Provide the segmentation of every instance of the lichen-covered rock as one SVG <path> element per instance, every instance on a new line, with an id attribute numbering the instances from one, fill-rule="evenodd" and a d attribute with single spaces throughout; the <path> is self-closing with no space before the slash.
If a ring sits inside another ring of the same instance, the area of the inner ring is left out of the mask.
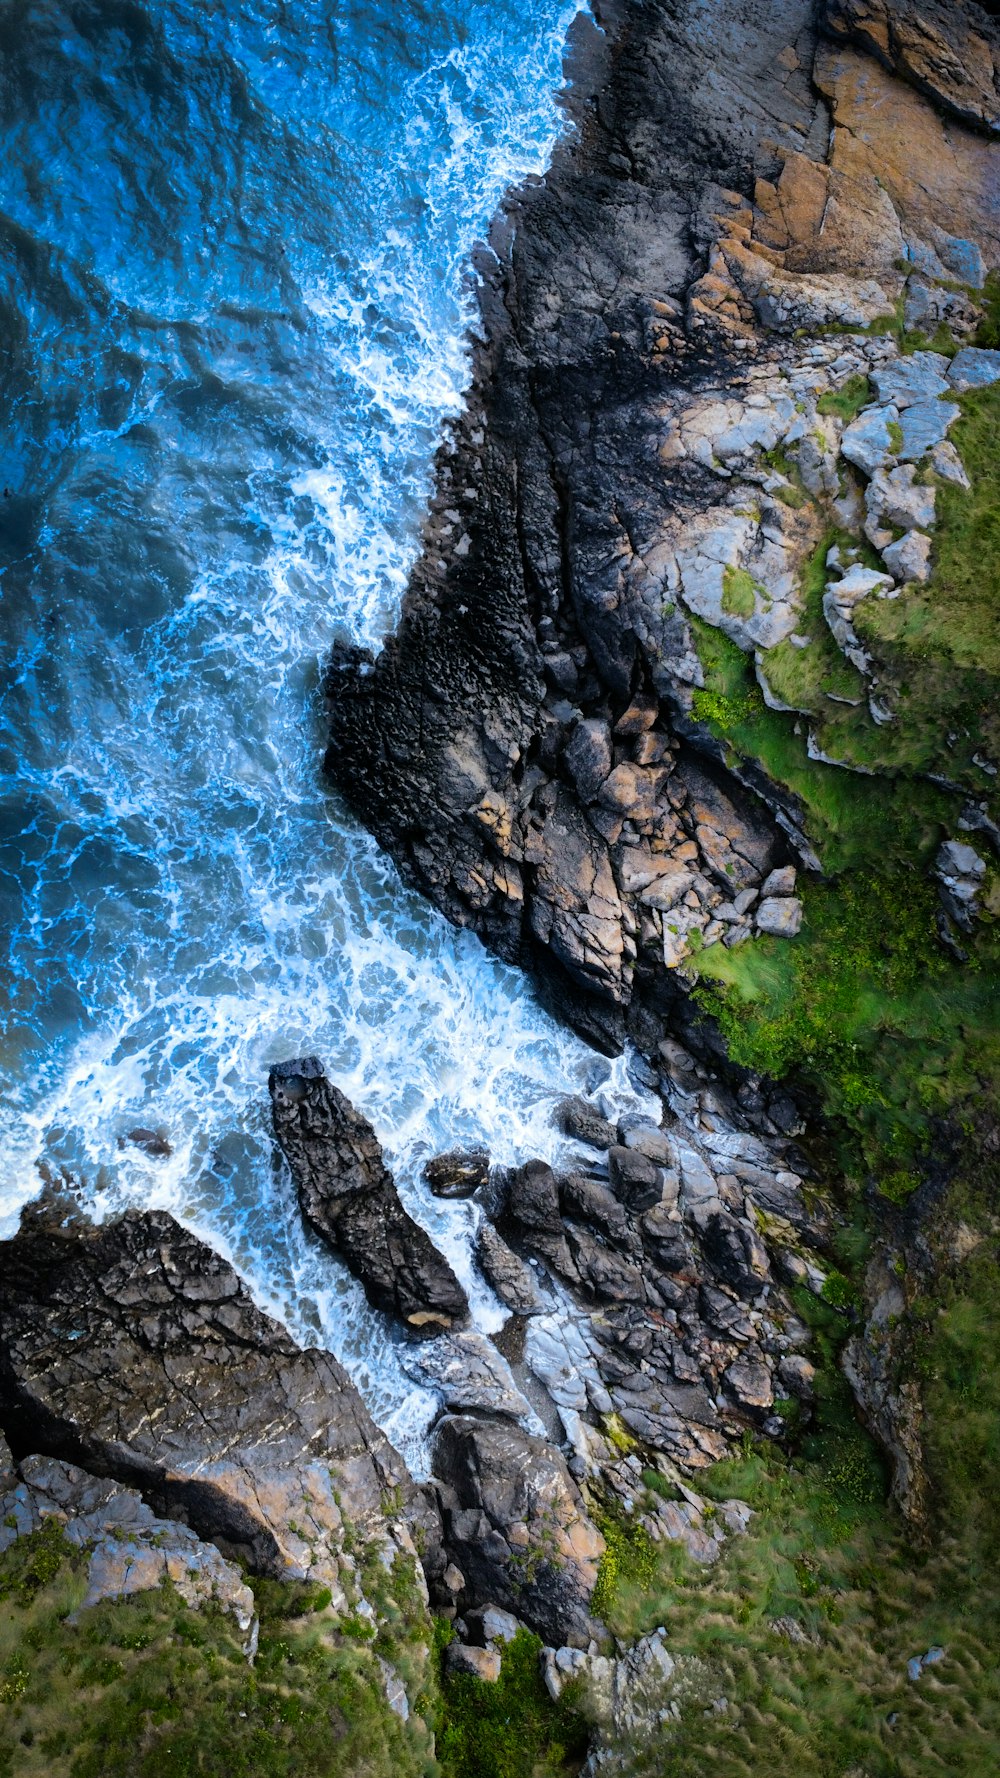
<path id="1" fill-rule="evenodd" d="M 310 1057 L 275 1066 L 269 1075 L 274 1130 L 291 1169 L 303 1214 L 313 1229 L 340 1253 L 375 1305 L 405 1322 L 415 1332 L 430 1336 L 465 1319 L 469 1310 L 466 1294 L 447 1261 L 404 1208 L 372 1127 L 325 1075 L 321 1063 Z"/>

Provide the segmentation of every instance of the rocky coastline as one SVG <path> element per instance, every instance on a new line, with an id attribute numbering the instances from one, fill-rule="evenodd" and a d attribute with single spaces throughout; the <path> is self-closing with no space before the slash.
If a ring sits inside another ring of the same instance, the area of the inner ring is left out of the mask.
<path id="1" fill-rule="evenodd" d="M 275 1065 L 268 1080 L 274 1133 L 308 1226 L 362 1284 L 412 1380 L 437 1398 L 429 1481 L 416 1484 L 333 1354 L 298 1347 L 221 1257 L 162 1211 L 131 1212 L 95 1227 L 69 1194 L 45 1193 L 0 1252 L 0 1554 L 56 1524 L 88 1563 L 85 1607 L 171 1585 L 188 1605 L 226 1615 L 249 1662 L 258 1648 L 257 1582 L 310 1587 L 376 1651 L 395 1612 L 384 1575 L 412 1573 L 421 1676 L 431 1655 L 431 1613 L 451 1626 L 445 1671 L 497 1684 L 516 1636 L 537 1636 L 548 1697 L 586 1700 L 589 1775 L 617 1772 L 695 1698 L 702 1718 L 718 1708 L 656 1629 L 629 1643 L 610 1630 L 601 1592 L 622 1526 L 707 1571 L 748 1532 L 747 1501 L 704 1492 L 712 1467 L 754 1447 L 785 1449 L 813 1424 L 824 1322 L 836 1310 L 843 1217 L 816 1103 L 801 1080 L 736 1061 L 699 988 L 707 957 L 795 944 L 808 925 L 811 887 L 836 877 L 836 828 L 805 772 L 898 781 L 944 799 L 933 830 L 934 942 L 960 962 L 995 906 L 994 729 L 956 727 L 942 692 L 947 762 L 900 664 L 899 636 L 928 593 L 950 490 L 972 488 L 966 399 L 1000 385 L 1000 351 L 979 340 L 999 259 L 1000 30 L 982 7 L 929 0 L 613 1 L 573 24 L 567 133 L 545 178 L 511 195 L 477 261 L 482 318 L 467 405 L 439 453 L 434 498 L 399 626 L 377 657 L 342 647 L 330 666 L 328 777 L 401 869 L 444 913 L 529 974 L 553 1008 L 605 1054 L 631 1046 L 637 1080 L 660 1100 L 662 1118 L 615 1118 L 598 1095 L 556 1106 L 565 1159 L 499 1169 L 481 1149 L 432 1160 L 429 1189 L 472 1204 L 475 1266 L 505 1316 L 498 1336 L 477 1330 L 464 1284 L 402 1201 L 373 1129 L 312 1056 Z M 918 1195 L 870 1256 L 842 1370 L 891 1464 L 895 1500 L 917 1536 L 928 1514 L 917 1394 L 900 1355 L 916 1312 L 898 1270 L 934 1272 Z M 794 770 L 731 739 L 748 710 L 783 719 Z M 368 1676 L 400 1723 L 418 1713 L 419 1685 L 378 1652 Z"/>

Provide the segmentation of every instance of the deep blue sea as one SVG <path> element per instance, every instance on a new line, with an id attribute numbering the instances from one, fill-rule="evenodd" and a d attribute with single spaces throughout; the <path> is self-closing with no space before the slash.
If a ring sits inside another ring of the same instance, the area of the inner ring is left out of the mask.
<path id="1" fill-rule="evenodd" d="M 100 1215 L 126 1202 L 167 1206 L 231 1255 L 264 1301 L 305 1340 L 332 1344 L 403 1448 L 417 1445 L 429 1405 L 398 1372 L 388 1332 L 335 1261 L 305 1235 L 270 1137 L 265 1075 L 272 1060 L 314 1051 L 376 1126 L 408 1200 L 469 1279 L 470 1208 L 433 1202 L 419 1184 L 422 1159 L 449 1144 L 484 1137 L 499 1160 L 553 1151 L 552 1098 L 602 1074 L 592 1053 L 543 1015 L 520 979 L 402 888 L 391 865 L 330 796 L 320 777 L 322 664 L 336 636 L 376 642 L 394 622 L 417 545 L 437 441 L 469 378 L 470 252 L 509 184 L 543 169 L 563 120 L 555 101 L 573 0 L 167 0 L 5 0 L 0 9 L 0 626 L 1 891 L 9 944 L 0 984 L 3 1226 L 47 1178 L 70 1181 Z M 172 1151 L 156 1159 L 127 1139 L 135 1125 L 154 1129 Z M 474 1285 L 482 1324 L 496 1314 L 484 1287 Z M 629 1092 L 619 1064 L 605 1090 Z"/>

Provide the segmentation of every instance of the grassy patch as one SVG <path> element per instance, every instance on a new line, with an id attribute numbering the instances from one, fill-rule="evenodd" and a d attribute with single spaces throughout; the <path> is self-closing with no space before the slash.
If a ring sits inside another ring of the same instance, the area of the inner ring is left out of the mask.
<path id="1" fill-rule="evenodd" d="M 263 1584 L 260 1595 L 261 1637 L 256 1665 L 247 1664 L 233 1620 L 213 1609 L 190 1611 L 169 1586 L 120 1602 L 104 1602 L 68 1622 L 87 1591 L 83 1559 L 48 1526 L 0 1557 L 0 1772 L 7 1778 L 240 1778 L 426 1778 L 435 1772 L 430 1727 L 436 1707 L 436 1685 L 427 1652 L 432 1631 L 425 1612 L 410 1609 L 407 1576 L 401 1573 L 395 1620 L 380 1629 L 373 1649 L 345 1638 L 317 1590 Z M 407 1682 L 417 1707 L 406 1726 L 388 1709 L 375 1651 L 383 1651 Z"/>
<path id="2" fill-rule="evenodd" d="M 587 1749 L 588 1727 L 575 1705 L 573 1688 L 569 1686 L 557 1705 L 553 1705 L 540 1674 L 541 1639 L 523 1628 L 504 1651 L 500 1679 L 493 1685 L 467 1675 L 442 1675 L 444 1710 L 437 1743 L 443 1778 L 560 1778 L 578 1770 Z M 443 1624 L 438 1637 L 439 1648 L 445 1645 L 451 1631 Z"/>
<path id="3" fill-rule="evenodd" d="M 825 416 L 837 417 L 847 424 L 854 420 L 858 414 L 873 398 L 869 379 L 863 374 L 853 374 L 838 390 L 825 392 L 817 401 L 817 412 Z"/>
<path id="4" fill-rule="evenodd" d="M 755 1508 L 747 1535 L 729 1540 L 716 1567 L 698 1568 L 676 1548 L 655 1547 L 654 1572 L 641 1592 L 622 1586 L 614 1602 L 617 1623 L 634 1635 L 662 1624 L 679 1673 L 697 1666 L 697 1690 L 678 1688 L 679 1705 L 651 1750 L 637 1749 L 631 1771 L 649 1778 L 840 1778 L 923 1778 L 934 1772 L 974 1775 L 1000 1770 L 1000 1676 L 994 1655 L 1000 1633 L 1000 1526 L 995 1479 L 1000 1461 L 1000 1271 L 991 1205 L 997 1186 L 995 1159 L 970 1193 L 960 1186 L 939 1216 L 953 1230 L 957 1211 L 981 1242 L 969 1258 L 955 1264 L 943 1239 L 936 1249 L 926 1298 L 914 1297 L 901 1363 L 922 1381 L 926 1451 L 936 1521 L 925 1539 L 914 1538 L 885 1501 L 881 1465 L 856 1418 L 834 1358 L 849 1321 L 812 1297 L 801 1299 L 823 1352 L 817 1418 L 790 1455 L 746 1441 L 742 1452 L 698 1481 L 709 1500 L 738 1496 Z M 906 1662 L 936 1645 L 945 1658 L 913 1681 Z"/>
<path id="5" fill-rule="evenodd" d="M 747 571 L 727 566 L 724 572 L 721 605 L 727 615 L 744 619 L 752 617 L 756 610 L 758 597 L 768 603 L 766 592 Z"/>

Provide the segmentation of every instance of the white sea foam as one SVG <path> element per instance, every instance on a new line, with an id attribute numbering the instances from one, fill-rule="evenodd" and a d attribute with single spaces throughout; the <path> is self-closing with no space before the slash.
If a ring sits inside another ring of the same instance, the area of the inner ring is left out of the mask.
<path id="1" fill-rule="evenodd" d="M 482 30 L 410 81 L 398 151 L 406 165 L 381 170 L 373 211 L 377 247 L 338 273 L 313 259 L 293 267 L 315 337 L 340 393 L 326 417 L 313 415 L 312 467 L 298 470 L 277 496 L 265 471 L 249 477 L 243 518 L 259 549 L 203 553 L 185 591 L 140 636 L 109 634 L 83 609 L 64 653 L 85 677 L 79 694 L 38 698 L 20 790 L 44 807 L 15 940 L 5 1073 L 19 1068 L 17 1033 L 56 970 L 66 1007 L 24 1091 L 13 1088 L 5 1121 L 0 1212 L 6 1232 L 44 1177 L 71 1181 L 100 1217 L 131 1203 L 167 1208 L 230 1255 L 259 1299 L 307 1343 L 327 1343 L 348 1366 L 374 1413 L 419 1471 L 432 1400 L 402 1374 L 390 1330 L 337 1261 L 305 1231 L 271 1137 L 265 1080 L 270 1063 L 313 1052 L 376 1128 L 407 1204 L 454 1263 L 484 1329 L 499 1326 L 500 1309 L 470 1262 L 474 1209 L 433 1199 L 421 1180 L 423 1161 L 444 1148 L 483 1141 L 501 1164 L 562 1151 L 550 1114 L 558 1096 L 597 1083 L 618 1110 L 642 1105 L 621 1061 L 607 1065 L 541 1010 L 519 973 L 502 965 L 402 886 L 391 864 L 324 791 L 318 773 L 323 731 L 316 693 L 322 661 L 338 635 L 376 644 L 395 619 L 414 555 L 440 427 L 460 403 L 468 379 L 469 253 L 507 185 L 544 167 L 558 127 L 559 46 L 574 8 L 558 8 L 515 47 L 487 12 L 475 16 Z M 171 1144 L 170 1156 L 154 1160 L 127 1138 L 135 1125 L 154 1126 Z M 25 645 L 24 682 L 45 670 L 45 651 Z M 108 450 L 124 431 L 119 425 L 100 437 Z"/>

